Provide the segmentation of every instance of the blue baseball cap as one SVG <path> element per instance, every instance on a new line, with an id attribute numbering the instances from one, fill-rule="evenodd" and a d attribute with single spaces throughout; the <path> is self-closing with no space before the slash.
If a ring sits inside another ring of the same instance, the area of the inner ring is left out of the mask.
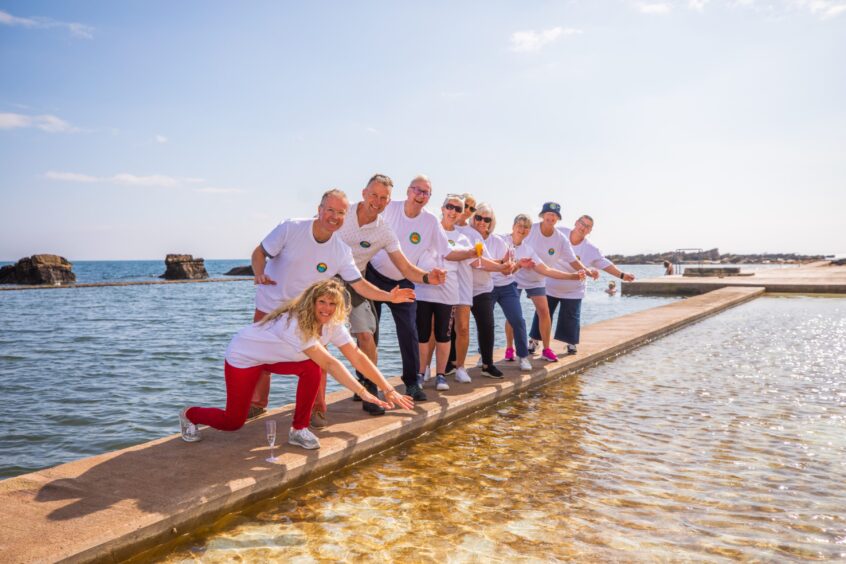
<path id="1" fill-rule="evenodd" d="M 556 213 L 560 221 L 562 219 L 561 212 L 561 206 L 556 202 L 547 202 L 543 204 L 542 210 L 539 215 L 539 217 L 548 212 Z"/>

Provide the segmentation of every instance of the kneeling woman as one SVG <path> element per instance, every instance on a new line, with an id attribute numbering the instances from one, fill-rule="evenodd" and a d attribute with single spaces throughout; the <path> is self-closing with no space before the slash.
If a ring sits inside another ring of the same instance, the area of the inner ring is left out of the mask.
<path id="1" fill-rule="evenodd" d="M 246 421 L 254 388 L 262 371 L 299 377 L 293 421 L 288 443 L 308 449 L 319 449 L 319 441 L 308 429 L 312 408 L 317 395 L 323 369 L 343 385 L 367 401 L 388 408 L 399 407 L 409 409 L 413 407 L 413 400 L 397 392 L 367 357 L 359 350 L 344 324 L 348 312 L 343 285 L 333 278 L 314 283 L 296 298 L 271 312 L 260 321 L 242 329 L 233 338 L 225 354 L 225 376 L 227 392 L 226 409 L 195 407 L 185 408 L 180 415 L 182 438 L 189 443 L 202 439 L 195 425 L 204 424 L 220 430 L 233 431 L 241 428 Z M 330 343 L 334 344 L 356 369 L 377 385 L 384 393 L 386 402 L 369 393 L 325 347 Z"/>

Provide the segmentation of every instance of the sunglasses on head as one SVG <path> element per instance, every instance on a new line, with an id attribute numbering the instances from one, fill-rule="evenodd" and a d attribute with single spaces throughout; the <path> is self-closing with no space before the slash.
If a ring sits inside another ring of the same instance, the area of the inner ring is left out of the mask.
<path id="1" fill-rule="evenodd" d="M 463 212 L 463 208 L 462 206 L 449 203 L 445 203 L 444 208 L 447 210 L 452 210 L 461 213 Z"/>
<path id="2" fill-rule="evenodd" d="M 491 217 L 484 217 L 480 215 L 475 215 L 475 221 L 479 222 L 481 221 L 489 224 L 493 221 Z"/>

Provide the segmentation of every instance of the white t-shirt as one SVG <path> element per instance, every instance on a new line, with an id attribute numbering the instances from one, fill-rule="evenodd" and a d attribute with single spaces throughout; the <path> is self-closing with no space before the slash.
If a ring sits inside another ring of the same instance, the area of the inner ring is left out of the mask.
<path id="1" fill-rule="evenodd" d="M 531 246 L 544 263 L 551 268 L 568 272 L 572 272 L 571 267 L 568 271 L 565 267 L 575 260 L 575 254 L 569 241 L 557 228 L 550 237 L 544 236 L 540 230 L 540 223 L 534 223 L 529 235 L 522 244 Z M 522 288 L 538 288 L 549 284 L 549 279 L 533 271 L 524 275 Z"/>
<path id="2" fill-rule="evenodd" d="M 584 299 L 587 284 L 586 280 L 561 280 L 548 278 L 546 285 L 547 294 L 555 298 L 572 299 Z M 604 257 L 601 251 L 586 238 L 579 244 L 572 247 L 578 259 L 587 267 L 592 267 L 601 270 L 613 264 L 613 263 Z M 557 227 L 569 243 L 571 229 L 564 227 Z M 558 269 L 568 272 L 576 271 L 568 264 Z"/>
<path id="3" fill-rule="evenodd" d="M 265 324 L 255 323 L 240 330 L 232 339 L 226 351 L 225 358 L 228 363 L 237 368 L 248 368 L 260 365 L 282 362 L 297 362 L 307 360 L 308 356 L 303 351 L 320 342 L 324 345 L 332 344 L 339 347 L 354 341 L 344 324 L 323 325 L 320 339 L 315 338 L 303 340 L 299 333 L 297 319 L 288 314 L 284 314 L 272 322 Z"/>
<path id="4" fill-rule="evenodd" d="M 289 219 L 281 223 L 269 233 L 261 243 L 266 254 L 270 257 L 265 267 L 265 274 L 277 283 L 273 285 L 260 284 L 256 286 L 256 309 L 268 313 L 285 302 L 293 299 L 313 283 L 339 274 L 347 283 L 361 279 L 361 274 L 354 261 L 350 248 L 335 233 L 326 242 L 318 243 L 313 236 L 312 227 L 313 219 Z"/>
<path id="5" fill-rule="evenodd" d="M 350 207 L 350 211 L 347 215 L 343 225 L 335 234 L 350 247 L 356 266 L 363 273 L 367 264 L 378 251 L 384 249 L 388 252 L 394 252 L 400 249 L 400 245 L 395 233 L 387 223 L 381 214 L 377 216 L 376 220 L 363 226 L 358 225 L 357 210 L 360 204 L 356 203 Z"/>
<path id="6" fill-rule="evenodd" d="M 492 292 L 494 285 L 491 277 L 491 273 L 480 268 L 472 267 L 472 293 L 473 297 L 486 293 Z M 473 248 L 478 241 L 483 244 L 483 249 L 482 256 L 492 260 L 497 260 L 491 254 L 488 248 L 488 243 L 494 235 L 490 235 L 486 241 L 474 228 L 470 227 L 463 232 L 469 240 Z M 476 259 L 472 258 L 471 264 L 475 263 Z"/>
<path id="7" fill-rule="evenodd" d="M 472 306 L 473 300 L 473 272 L 472 263 L 475 259 L 471 258 L 461 262 L 458 270 L 459 292 L 459 300 L 458 305 L 465 305 Z M 472 248 L 468 234 L 468 230 L 475 232 L 473 228 L 468 225 L 464 226 L 455 225 L 455 230 L 464 236 Z M 449 231 L 446 235 L 450 236 Z"/>
<path id="8" fill-rule="evenodd" d="M 513 246 L 509 235 L 507 240 L 504 235 L 491 234 L 488 238 L 486 242 L 489 251 L 492 257 L 496 260 L 504 258 L 506 254 L 513 251 Z M 513 276 L 497 272 L 490 273 L 493 284 L 496 287 L 506 286 L 513 282 Z"/>
<path id="9" fill-rule="evenodd" d="M 401 249 L 411 264 L 418 266 L 421 260 L 429 260 L 431 256 L 426 256 L 429 251 L 436 256 L 444 256 L 451 251 L 447 238 L 436 216 L 430 212 L 424 209 L 414 218 L 407 217 L 404 210 L 405 201 L 391 201 L 383 212 L 386 223 L 393 229 L 399 241 Z M 372 266 L 381 274 L 391 279 L 399 281 L 405 278 L 384 251 L 380 251 L 371 260 Z"/>
<path id="10" fill-rule="evenodd" d="M 468 259 L 461 261 L 444 260 L 438 265 L 447 272 L 445 283 L 439 285 L 415 284 L 415 292 L 418 300 L 449 305 L 462 305 L 460 288 L 462 275 L 459 271 L 463 269 L 467 271 L 465 275 L 468 282 L 468 293 L 471 293 L 472 285 L 472 275 L 469 270 L 472 259 Z M 466 250 L 472 247 L 468 238 L 457 230 L 445 231 L 451 250 Z M 469 302 L 463 305 L 472 305 L 472 295 L 470 295 Z"/>
<path id="11" fill-rule="evenodd" d="M 517 282 L 518 289 L 536 288 L 545 285 L 544 276 L 539 274 L 532 268 L 520 268 L 515 274 L 508 277 L 512 282 Z M 519 246 L 514 246 L 512 235 L 509 234 L 503 237 L 504 241 L 514 250 L 514 260 L 519 261 L 523 259 L 531 259 L 535 264 L 539 264 L 544 261 L 536 252 L 533 247 L 525 242 L 525 238 Z"/>

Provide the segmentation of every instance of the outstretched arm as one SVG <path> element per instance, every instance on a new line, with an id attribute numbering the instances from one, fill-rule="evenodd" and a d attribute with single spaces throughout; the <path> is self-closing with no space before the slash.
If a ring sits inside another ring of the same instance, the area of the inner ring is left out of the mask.
<path id="1" fill-rule="evenodd" d="M 363 374 L 367 379 L 374 383 L 382 391 L 387 402 L 393 407 L 395 404 L 404 409 L 413 409 L 414 405 L 413 399 L 409 396 L 404 396 L 397 391 L 394 387 L 389 384 L 382 374 L 369 358 L 353 343 L 349 343 L 340 347 L 340 350 L 353 366 L 357 370 Z"/>
<path id="2" fill-rule="evenodd" d="M 350 284 L 360 296 L 370 300 L 397 303 L 413 302 L 415 298 L 415 294 L 413 289 L 396 287 L 389 292 L 381 290 L 366 280 L 362 278 Z"/>
<path id="3" fill-rule="evenodd" d="M 401 250 L 388 253 L 389 258 L 406 279 L 417 284 L 422 283 L 436 285 L 444 283 L 446 272 L 438 268 L 433 268 L 429 273 L 410 263 L 407 258 Z"/>
<path id="4" fill-rule="evenodd" d="M 613 264 L 612 264 L 602 269 L 607 272 L 613 276 L 617 277 L 627 282 L 631 282 L 635 280 L 635 276 L 630 273 L 626 273 L 622 271 Z"/>
<path id="5" fill-rule="evenodd" d="M 351 391 L 357 394 L 365 401 L 376 404 L 384 408 L 393 407 L 389 404 L 382 401 L 377 397 L 367 392 L 366 388 L 353 377 L 342 363 L 330 354 L 322 344 L 318 343 L 313 346 L 306 349 L 303 352 L 337 381 Z"/>
<path id="6" fill-rule="evenodd" d="M 579 270 L 573 273 L 566 272 L 548 267 L 545 263 L 540 262 L 535 264 L 534 270 L 543 275 L 551 278 L 563 280 L 584 280 L 586 275 L 585 270 Z"/>

